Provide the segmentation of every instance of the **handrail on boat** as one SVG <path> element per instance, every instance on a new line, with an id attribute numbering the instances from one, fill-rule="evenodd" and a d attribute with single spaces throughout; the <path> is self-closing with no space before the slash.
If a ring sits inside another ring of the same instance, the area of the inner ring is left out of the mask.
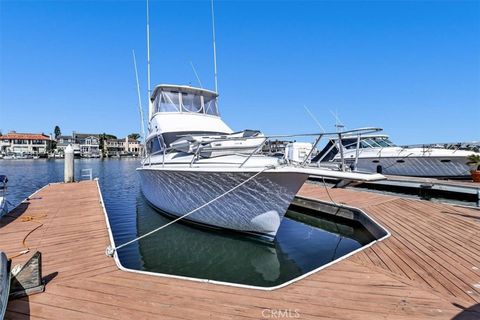
<path id="1" fill-rule="evenodd" d="M 244 161 L 244 162 L 241 163 L 239 167 L 241 168 L 254 154 L 260 150 L 261 150 L 261 149 L 266 142 L 267 140 L 268 142 L 268 137 L 265 137 L 261 144 L 253 151 L 252 152 Z"/>
<path id="2" fill-rule="evenodd" d="M 263 138 L 263 141 L 252 151 L 248 154 L 241 154 L 246 156 L 246 158 L 239 166 L 239 168 L 243 167 L 254 155 L 261 151 L 266 142 L 273 139 L 304 137 L 316 137 L 315 141 L 307 156 L 305 158 L 299 165 L 304 167 L 309 161 L 311 156 L 318 145 L 323 138 L 335 136 L 341 141 L 343 136 L 354 133 L 359 135 L 377 132 L 382 130 L 382 128 L 374 127 L 365 127 L 356 129 L 334 132 L 312 133 L 284 135 L 274 135 L 259 137 L 260 136 L 244 137 L 237 137 L 214 139 L 204 141 L 198 145 L 195 151 L 192 155 L 192 159 L 190 163 L 191 168 L 199 158 L 200 151 L 207 146 L 207 144 L 212 142 L 235 141 L 241 140 L 243 141 Z M 148 155 L 148 165 L 151 166 L 151 157 L 159 154 L 163 154 L 162 165 L 165 166 L 165 159 L 166 155 L 172 152 L 175 149 L 171 147 L 166 147 L 164 140 L 157 137 L 162 144 L 163 148 Z M 341 170 L 346 171 L 345 161 L 342 148 L 340 148 L 341 162 Z M 147 158 L 145 158 L 142 165 L 145 165 Z"/>

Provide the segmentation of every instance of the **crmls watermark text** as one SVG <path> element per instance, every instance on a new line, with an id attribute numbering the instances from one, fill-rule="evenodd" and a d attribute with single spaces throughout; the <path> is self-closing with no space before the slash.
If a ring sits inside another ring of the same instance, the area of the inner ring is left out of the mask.
<path id="1" fill-rule="evenodd" d="M 296 318 L 300 318 L 300 314 L 298 309 L 265 309 L 263 310 L 262 311 L 262 317 L 265 319 L 285 319 Z"/>

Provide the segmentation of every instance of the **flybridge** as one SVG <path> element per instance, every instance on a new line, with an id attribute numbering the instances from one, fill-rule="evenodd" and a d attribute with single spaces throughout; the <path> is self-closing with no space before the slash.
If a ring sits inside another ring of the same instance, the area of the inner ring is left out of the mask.
<path id="1" fill-rule="evenodd" d="M 151 104 L 150 134 L 147 140 L 147 149 L 153 154 L 185 134 L 218 135 L 229 134 L 233 132 L 223 121 L 219 115 L 217 103 L 218 93 L 209 90 L 187 86 L 163 84 L 156 86 L 150 100 Z"/>
<path id="2" fill-rule="evenodd" d="M 219 116 L 217 101 L 218 93 L 204 89 L 187 86 L 171 85 L 160 85 L 155 88 L 151 98 L 153 111 L 153 115 L 158 112 L 167 112 L 180 113 L 178 112 L 204 114 L 214 116 Z"/>

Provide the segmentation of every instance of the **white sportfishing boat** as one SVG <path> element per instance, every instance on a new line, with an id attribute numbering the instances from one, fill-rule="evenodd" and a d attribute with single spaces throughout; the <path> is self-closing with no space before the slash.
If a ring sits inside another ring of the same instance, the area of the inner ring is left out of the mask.
<path id="1" fill-rule="evenodd" d="M 328 134 L 312 135 L 316 137 L 315 143 L 309 153 L 303 157 L 303 161 L 298 161 L 298 157 L 275 157 L 261 153 L 262 147 L 268 139 L 280 137 L 266 137 L 259 131 L 249 130 L 234 132 L 220 117 L 217 100 L 217 78 L 215 46 L 215 31 L 213 22 L 213 34 L 215 91 L 180 85 L 159 85 L 151 92 L 150 86 L 149 17 L 147 0 L 147 67 L 149 102 L 148 123 L 149 133 L 145 135 L 146 154 L 137 170 L 140 177 L 141 189 L 146 199 L 157 209 L 169 215 L 210 227 L 233 230 L 271 239 L 275 236 L 286 211 L 294 197 L 310 174 L 332 178 L 351 180 L 374 180 L 383 179 L 383 175 L 347 172 L 343 166 L 343 171 L 308 166 L 309 160 L 321 138 Z M 142 113 L 139 84 L 137 74 L 137 86 L 141 119 Z M 133 54 L 136 72 L 136 60 Z"/>
<path id="2" fill-rule="evenodd" d="M 352 134 L 341 137 L 341 144 L 339 138 L 332 138 L 323 149 L 316 157 L 313 161 L 340 163 L 343 157 L 347 164 L 358 171 L 373 172 L 378 172 L 389 175 L 428 177 L 459 178 L 469 178 L 471 168 L 466 164 L 470 155 L 475 154 L 479 154 L 472 151 L 434 147 L 400 147 L 391 142 L 388 135 L 380 134 L 369 134 L 365 135 Z"/>
<path id="3" fill-rule="evenodd" d="M 204 225 L 238 231 L 273 239 L 292 200 L 309 175 L 313 175 L 337 179 L 364 181 L 383 179 L 383 175 L 359 173 L 309 166 L 309 159 L 320 139 L 330 134 L 317 134 L 315 143 L 309 153 L 301 163 L 289 157 L 275 157 L 264 154 L 260 151 L 267 140 L 280 137 L 266 137 L 259 131 L 247 130 L 235 133 L 221 118 L 218 111 L 216 92 L 188 86 L 168 85 L 158 85 L 151 96 L 149 130 L 146 142 L 146 156 L 138 170 L 143 194 L 154 207 L 172 216 L 180 217 L 200 207 L 202 208 L 188 216 L 185 220 Z"/>

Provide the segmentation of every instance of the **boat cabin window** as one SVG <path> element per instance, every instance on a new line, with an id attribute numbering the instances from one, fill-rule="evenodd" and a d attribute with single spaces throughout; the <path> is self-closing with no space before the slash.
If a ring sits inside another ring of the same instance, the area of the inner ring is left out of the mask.
<path id="1" fill-rule="evenodd" d="M 161 91 L 156 97 L 154 102 L 155 112 L 176 112 L 199 113 L 207 114 L 217 116 L 219 116 L 216 97 L 211 96 L 209 97 L 200 94 L 174 91 Z"/>
<path id="2" fill-rule="evenodd" d="M 182 111 L 187 112 L 202 112 L 202 109 L 201 96 L 190 93 L 181 93 L 182 101 Z"/>
<path id="3" fill-rule="evenodd" d="M 161 141 L 162 138 L 161 135 L 160 135 L 155 138 L 151 139 L 147 144 L 147 150 L 148 154 L 151 154 L 158 153 L 163 150 L 163 144 Z"/>
<path id="4" fill-rule="evenodd" d="M 180 110 L 179 97 L 179 93 L 177 92 L 161 92 L 157 97 L 155 101 L 156 110 L 159 112 L 179 112 Z"/>
<path id="5" fill-rule="evenodd" d="M 214 115 L 218 116 L 219 114 L 218 113 L 217 102 L 216 98 L 208 98 L 204 97 L 204 103 L 205 113 L 207 114 Z"/>
<path id="6" fill-rule="evenodd" d="M 342 139 L 342 145 L 343 145 L 345 149 L 356 149 L 356 139 Z"/>

